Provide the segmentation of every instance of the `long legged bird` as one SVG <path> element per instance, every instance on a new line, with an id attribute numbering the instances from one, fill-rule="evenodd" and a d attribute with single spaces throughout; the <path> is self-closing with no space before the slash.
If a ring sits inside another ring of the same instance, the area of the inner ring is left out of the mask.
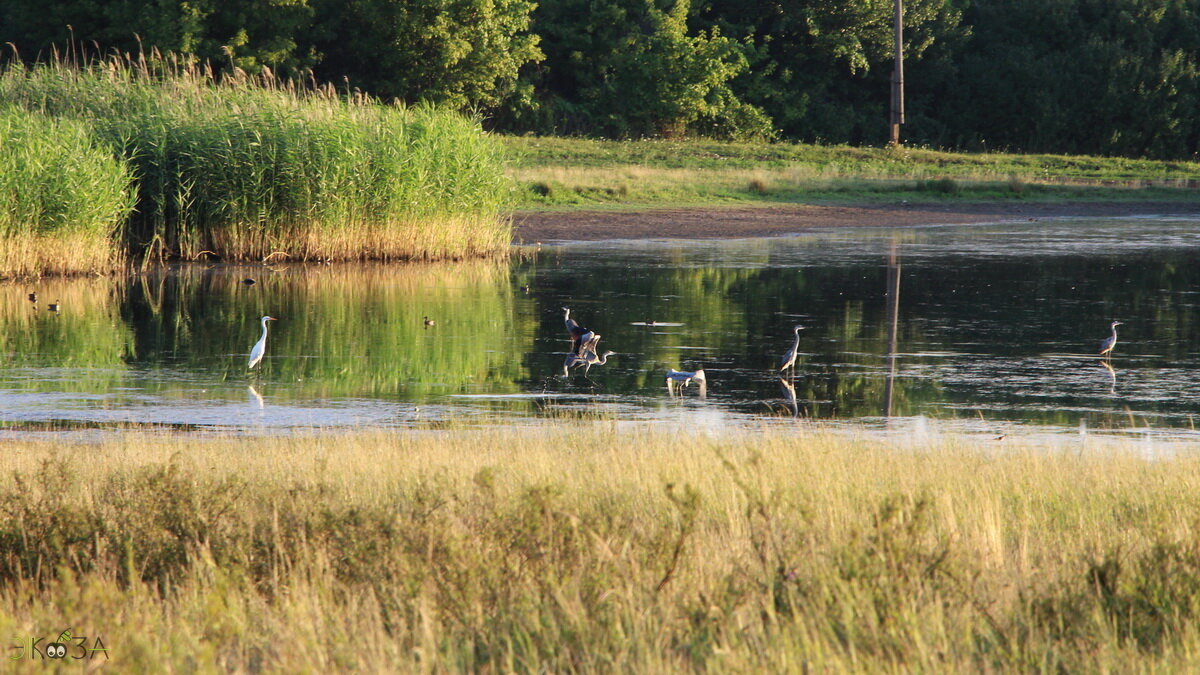
<path id="1" fill-rule="evenodd" d="M 277 320 L 273 317 L 269 316 L 263 316 L 261 320 L 262 328 L 262 334 L 259 340 L 253 347 L 250 353 L 248 363 L 248 368 L 252 369 L 261 361 L 264 356 L 268 332 L 267 322 Z"/>
<path id="2" fill-rule="evenodd" d="M 564 363 L 564 376 L 568 373 L 568 368 L 576 368 L 583 365 L 585 377 L 588 374 L 592 365 L 605 365 L 608 357 L 618 353 L 611 351 L 606 351 L 602 354 L 598 356 L 595 352 L 590 350 L 585 352 L 582 356 L 569 355 Z"/>
<path id="3" fill-rule="evenodd" d="M 1117 342 L 1117 332 L 1116 327 L 1119 325 L 1124 325 L 1119 321 L 1113 321 L 1111 325 L 1112 334 L 1101 342 L 1099 353 L 1101 356 L 1110 355 Z"/>
<path id="4" fill-rule="evenodd" d="M 706 383 L 706 376 L 703 369 L 692 372 L 669 369 L 666 374 L 666 383 L 670 386 L 675 383 L 681 383 L 682 386 L 686 386 L 693 381 L 700 383 Z"/>
<path id="5" fill-rule="evenodd" d="M 571 354 L 575 356 L 582 356 L 583 351 L 590 348 L 594 353 L 596 344 L 600 338 L 595 332 L 581 326 L 573 319 L 570 316 L 571 309 L 563 306 L 565 326 L 572 342 Z"/>
<path id="6" fill-rule="evenodd" d="M 798 351 L 799 341 L 799 331 L 805 328 L 801 325 L 796 325 L 792 328 L 795 335 L 794 342 L 790 349 L 782 356 L 778 370 L 781 372 L 794 366 Z"/>

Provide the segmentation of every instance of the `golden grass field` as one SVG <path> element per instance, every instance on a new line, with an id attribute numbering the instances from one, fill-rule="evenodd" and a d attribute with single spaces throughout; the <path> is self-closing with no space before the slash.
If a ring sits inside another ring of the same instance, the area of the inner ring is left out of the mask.
<path id="1" fill-rule="evenodd" d="M 119 671 L 639 671 L 1187 671 L 1200 665 L 1200 537 L 1200 462 L 1189 444 L 1152 457 L 1141 443 L 936 437 L 895 440 L 804 427 L 710 434 L 563 422 L 533 430 L 423 430 L 259 439 L 131 433 L 97 441 L 7 440 L 0 459 L 0 634 L 53 637 L 69 625 L 77 636 L 100 636 Z M 34 672 L 47 664 L 25 659 L 8 665 Z"/>

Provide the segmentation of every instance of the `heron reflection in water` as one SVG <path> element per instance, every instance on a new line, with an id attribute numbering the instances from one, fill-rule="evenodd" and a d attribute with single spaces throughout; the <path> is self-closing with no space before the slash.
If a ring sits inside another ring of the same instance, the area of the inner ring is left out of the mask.
<path id="1" fill-rule="evenodd" d="M 797 399 L 794 385 L 786 378 L 780 377 L 779 382 L 785 405 L 791 413 L 791 417 L 798 417 L 799 415 Z"/>
<path id="2" fill-rule="evenodd" d="M 248 386 L 248 397 L 253 407 L 260 409 L 264 409 L 265 403 L 263 396 L 258 392 L 252 384 Z"/>
<path id="3" fill-rule="evenodd" d="M 1102 367 L 1107 371 L 1110 378 L 1110 394 L 1116 394 L 1117 374 L 1115 370 L 1106 360 L 1102 359 L 1099 362 Z"/>

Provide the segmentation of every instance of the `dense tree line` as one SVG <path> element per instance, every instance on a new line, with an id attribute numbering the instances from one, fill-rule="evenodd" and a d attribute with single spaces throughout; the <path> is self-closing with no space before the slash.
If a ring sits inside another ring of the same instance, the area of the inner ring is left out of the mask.
<path id="1" fill-rule="evenodd" d="M 508 131 L 634 137 L 658 136 L 775 137 L 812 141 L 880 144 L 884 140 L 892 48 L 892 0 L 43 0 L 0 0 L 0 38 L 25 60 L 90 52 L 158 50 L 189 54 L 220 66 L 292 76 L 311 72 L 315 78 L 389 99 L 434 102 L 483 113 L 493 127 Z M 1190 158 L 1200 150 L 1200 0 L 906 0 L 907 141 L 944 147 Z"/>

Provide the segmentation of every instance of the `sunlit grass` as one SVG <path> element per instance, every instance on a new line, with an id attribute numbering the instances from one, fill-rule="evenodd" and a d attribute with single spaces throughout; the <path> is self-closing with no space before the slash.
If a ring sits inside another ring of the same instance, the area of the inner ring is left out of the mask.
<path id="1" fill-rule="evenodd" d="M 722 143 L 710 141 L 602 141 L 574 138 L 502 137 L 513 161 L 509 173 L 518 182 L 523 206 L 531 207 L 607 204 L 690 204 L 751 203 L 826 200 L 876 200 L 969 198 L 980 199 L 1191 199 L 1200 176 L 1200 163 L 1074 156 L 944 152 L 916 148 L 892 149 L 779 143 Z"/>
<path id="2" fill-rule="evenodd" d="M 102 635 L 118 668 L 211 667 L 234 670 L 431 669 L 664 671 L 695 670 L 1182 670 L 1195 668 L 1198 656 L 1200 465 L 1192 447 L 1175 446 L 1171 455 L 1147 458 L 1141 445 L 932 437 L 891 441 L 835 435 L 811 428 L 718 434 L 566 423 L 535 431 L 368 432 L 349 436 L 261 439 L 131 435 L 90 443 L 8 441 L 0 455 L 0 607 L 0 630 L 18 635 L 76 625 L 78 635 Z"/>

